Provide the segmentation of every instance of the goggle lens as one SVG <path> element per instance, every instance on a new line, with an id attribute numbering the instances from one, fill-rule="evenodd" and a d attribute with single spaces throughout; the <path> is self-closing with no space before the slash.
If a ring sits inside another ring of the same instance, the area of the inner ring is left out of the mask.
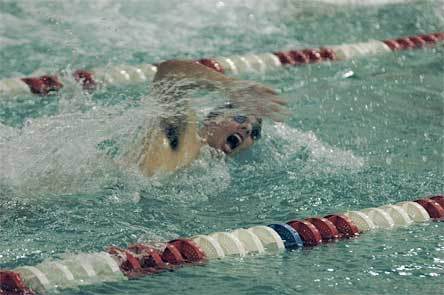
<path id="1" fill-rule="evenodd" d="M 248 117 L 244 115 L 235 115 L 234 117 L 233 115 L 233 120 L 238 123 L 241 124 L 245 123 L 247 121 Z"/>
<path id="2" fill-rule="evenodd" d="M 261 138 L 261 124 L 259 123 L 255 123 L 252 128 L 251 135 L 251 137 L 255 140 L 257 140 Z"/>

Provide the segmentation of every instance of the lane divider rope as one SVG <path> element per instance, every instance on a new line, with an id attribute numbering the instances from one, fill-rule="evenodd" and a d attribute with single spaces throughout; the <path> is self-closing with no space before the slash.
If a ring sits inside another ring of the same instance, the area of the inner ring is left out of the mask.
<path id="1" fill-rule="evenodd" d="M 444 41 L 444 32 L 437 32 L 393 39 L 389 39 L 380 41 L 374 40 L 359 43 L 328 46 L 315 49 L 307 49 L 280 51 L 271 53 L 251 54 L 240 56 L 205 58 L 195 61 L 219 72 L 236 75 L 248 72 L 264 72 L 285 66 L 298 66 L 317 63 L 333 61 L 348 60 L 366 56 L 380 54 L 392 51 L 399 51 L 433 46 Z M 77 70 L 69 75 L 46 75 L 34 77 L 14 78 L 0 80 L 0 95 L 14 96 L 28 94 L 33 94 L 45 96 L 59 92 L 67 85 L 75 81 L 81 85 L 85 90 L 92 91 L 100 87 L 111 86 L 125 86 L 150 82 L 158 69 L 155 64 L 142 64 L 140 65 L 122 65 L 94 68 L 90 70 Z"/>
<path id="2" fill-rule="evenodd" d="M 167 271 L 172 271 L 184 266 L 205 265 L 208 260 L 220 259 L 229 256 L 243 256 L 253 253 L 259 254 L 270 251 L 290 250 L 305 247 L 312 247 L 342 239 L 353 238 L 367 231 L 379 229 L 391 229 L 401 226 L 407 226 L 417 222 L 424 222 L 429 220 L 444 221 L 444 196 L 438 195 L 421 199 L 354 211 L 350 211 L 325 216 L 291 220 L 286 223 L 274 223 L 267 226 L 258 225 L 247 229 L 242 228 L 227 232 L 217 232 L 206 235 L 198 235 L 188 238 L 180 238 L 168 242 L 161 248 L 146 244 L 133 244 L 126 249 L 110 246 L 106 252 L 71 255 L 64 259 L 46 261 L 34 266 L 24 266 L 11 270 L 0 270 L 0 295 L 27 295 L 42 294 L 50 290 L 69 288 L 77 286 L 139 278 Z"/>

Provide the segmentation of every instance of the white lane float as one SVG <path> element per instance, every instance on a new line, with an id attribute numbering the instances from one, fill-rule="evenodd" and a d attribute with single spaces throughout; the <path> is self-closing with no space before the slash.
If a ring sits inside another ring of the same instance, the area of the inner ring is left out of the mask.
<path id="1" fill-rule="evenodd" d="M 361 210 L 361 212 L 367 215 L 373 222 L 376 226 L 377 228 L 382 229 L 390 229 L 394 227 L 395 223 L 390 215 L 385 211 L 379 208 L 367 208 L 369 209 L 365 209 Z"/>
<path id="2" fill-rule="evenodd" d="M 372 231 L 370 230 L 375 230 L 377 227 L 372 220 L 368 216 L 368 215 L 360 211 L 348 211 L 344 213 L 344 214 L 352 220 L 360 230 L 361 232 Z"/>
<path id="3" fill-rule="evenodd" d="M 265 249 L 260 240 L 253 232 L 243 228 L 242 228 L 235 230 L 231 233 L 239 239 L 243 245 L 245 250 L 246 250 L 246 253 L 252 253 L 256 252 L 261 254 L 265 252 Z"/>
<path id="4" fill-rule="evenodd" d="M 226 256 L 223 249 L 220 245 L 218 241 L 214 238 L 207 235 L 198 235 L 192 238 L 192 239 L 195 243 L 201 247 L 204 252 L 205 252 L 208 259 L 222 258 Z"/>
<path id="5" fill-rule="evenodd" d="M 226 256 L 230 256 L 234 255 L 242 257 L 246 255 L 246 251 L 243 245 L 239 239 L 234 235 L 232 233 L 226 232 L 218 232 L 214 233 L 209 235 L 209 236 L 215 239 L 219 244 L 223 250 L 225 255 Z"/>

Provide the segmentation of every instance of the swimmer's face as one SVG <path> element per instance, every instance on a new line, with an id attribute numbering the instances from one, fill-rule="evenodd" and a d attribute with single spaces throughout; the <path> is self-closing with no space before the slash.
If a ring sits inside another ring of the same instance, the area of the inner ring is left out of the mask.
<path id="1" fill-rule="evenodd" d="M 226 154 L 232 154 L 248 148 L 261 137 L 261 129 L 262 119 L 252 116 L 239 115 L 227 116 L 221 115 L 205 120 L 202 134 L 209 146 L 222 151 Z"/>

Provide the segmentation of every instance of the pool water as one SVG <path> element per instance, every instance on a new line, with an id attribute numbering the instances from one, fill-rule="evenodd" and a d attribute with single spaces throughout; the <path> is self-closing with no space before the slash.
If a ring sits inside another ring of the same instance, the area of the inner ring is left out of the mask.
<path id="1" fill-rule="evenodd" d="M 100 251 L 112 244 L 123 246 L 136 242 L 157 241 L 330 213 L 377 206 L 444 192 L 444 51 L 442 47 L 372 56 L 350 61 L 281 69 L 270 73 L 245 75 L 241 77 L 270 85 L 290 101 L 291 116 L 284 124 L 265 121 L 262 139 L 252 150 L 230 159 L 216 157 L 208 150 L 191 166 L 175 174 L 145 178 L 136 171 L 111 164 L 108 158 L 95 157 L 98 148 L 110 154 L 149 117 L 156 114 L 155 104 L 150 105 L 149 86 L 111 87 L 89 94 L 75 88 L 47 97 L 24 96 L 0 98 L 0 269 L 33 264 L 68 253 Z M 344 7 L 325 4 L 321 1 L 176 1 L 4 1 L 0 2 L 0 78 L 46 73 L 113 64 L 155 63 L 165 59 L 222 56 L 390 38 L 444 30 L 443 1 L 423 1 L 382 5 Z M 93 285 L 74 290 L 62 290 L 61 294 L 229 294 L 441 294 L 444 284 L 444 227 L 437 221 L 402 228 L 366 233 L 355 239 L 328 244 L 315 248 L 282 253 L 211 261 L 206 267 L 190 267 L 134 281 Z"/>

